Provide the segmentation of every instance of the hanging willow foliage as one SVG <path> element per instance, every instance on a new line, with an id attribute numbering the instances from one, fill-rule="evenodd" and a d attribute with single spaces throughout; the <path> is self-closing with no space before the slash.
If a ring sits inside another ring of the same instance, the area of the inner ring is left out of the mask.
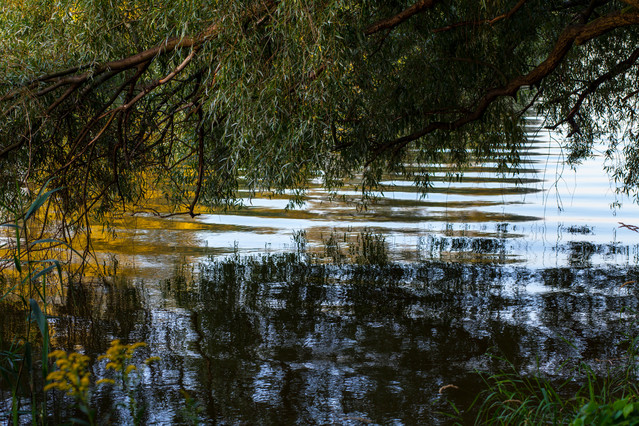
<path id="1" fill-rule="evenodd" d="M 56 194 L 57 206 L 77 221 L 163 196 L 176 211 L 196 215 L 199 207 L 233 203 L 242 187 L 250 192 L 295 190 L 300 197 L 312 179 L 320 177 L 325 185 L 335 189 L 354 176 L 363 195 L 378 186 L 383 173 L 393 171 L 412 176 L 419 185 L 429 185 L 429 163 L 448 162 L 460 167 L 476 159 L 493 159 L 504 172 L 516 166 L 525 137 L 523 116 L 543 113 L 548 126 L 569 136 L 569 161 L 576 162 L 590 154 L 595 141 L 609 138 L 610 170 L 621 191 L 634 192 L 639 182 L 639 150 L 636 118 L 639 5 L 638 1 L 572 0 L 419 1 L 135 0 L 4 0 L 0 13 L 0 197 L 6 205 L 25 188 L 34 188 L 52 177 L 63 190 Z"/>

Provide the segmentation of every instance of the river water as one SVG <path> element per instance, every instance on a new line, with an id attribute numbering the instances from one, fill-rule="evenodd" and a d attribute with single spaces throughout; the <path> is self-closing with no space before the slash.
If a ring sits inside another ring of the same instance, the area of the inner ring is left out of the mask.
<path id="1" fill-rule="evenodd" d="M 620 223 L 639 224 L 639 207 L 626 198 L 617 195 L 603 168 L 604 162 L 600 154 L 573 169 L 565 165 L 561 143 L 552 133 L 539 129 L 541 122 L 531 119 L 528 146 L 516 175 L 499 175 L 491 163 L 477 164 L 467 169 L 461 181 L 447 181 L 444 177 L 447 167 L 433 167 L 435 174 L 433 187 L 423 196 L 411 182 L 389 176 L 384 182 L 385 188 L 375 203 L 363 210 L 355 204 L 360 194 L 354 190 L 341 190 L 333 198 L 318 186 L 310 189 L 303 207 L 287 211 L 288 200 L 286 196 L 244 199 L 244 208 L 237 211 L 202 215 L 193 220 L 181 216 L 168 220 L 141 213 L 125 221 L 115 231 L 118 239 L 96 240 L 98 252 L 118 254 L 121 264 L 134 268 L 137 274 L 166 275 L 165 266 L 178 258 L 197 262 L 210 256 L 239 252 L 244 253 L 284 252 L 291 248 L 293 234 L 304 230 L 310 247 L 320 250 L 331 234 L 356 235 L 363 232 L 383 235 L 389 249 L 390 261 L 438 260 L 456 262 L 514 264 L 529 268 L 630 266 L 637 263 L 639 234 L 620 228 Z"/>
<path id="2" fill-rule="evenodd" d="M 160 356 L 161 362 L 142 371 L 139 400 L 146 424 L 188 423 L 197 418 L 204 423 L 243 424 L 445 424 L 450 401 L 466 408 L 483 385 L 476 371 L 495 372 L 505 366 L 490 354 L 505 358 L 524 374 L 538 372 L 555 378 L 565 374 L 557 368 L 565 361 L 613 359 L 637 305 L 635 281 L 639 259 L 639 235 L 619 223 L 639 225 L 639 206 L 614 194 L 599 155 L 573 170 L 563 165 L 561 143 L 531 118 L 529 144 L 517 176 L 500 176 L 488 162 L 472 166 L 459 181 L 438 180 L 423 198 L 411 183 L 389 175 L 376 203 L 363 210 L 351 202 L 359 195 L 347 188 L 334 199 L 319 187 L 310 189 L 304 207 L 288 211 L 286 196 L 247 199 L 241 210 L 187 217 L 161 218 L 142 213 L 124 220 L 114 229 L 117 239 L 101 238 L 97 228 L 94 246 L 107 268 L 118 271 L 98 285 L 74 285 L 53 322 L 55 345 L 96 355 L 104 352 L 112 339 L 147 342 L 144 356 Z M 120 424 L 126 417 L 126 408 L 112 408 L 124 396 L 103 386 L 92 396 L 102 418 Z M 106 376 L 103 363 L 94 364 L 93 377 Z M 447 170 L 439 166 L 437 175 L 444 176 Z"/>

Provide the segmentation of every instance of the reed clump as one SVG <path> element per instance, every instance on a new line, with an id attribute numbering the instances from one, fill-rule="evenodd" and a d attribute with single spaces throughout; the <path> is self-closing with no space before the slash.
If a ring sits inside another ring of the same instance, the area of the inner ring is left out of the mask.
<path id="1" fill-rule="evenodd" d="M 64 299 L 66 281 L 62 264 L 54 255 L 61 249 L 72 252 L 83 260 L 82 256 L 64 241 L 43 237 L 44 232 L 35 232 L 31 222 L 36 220 L 40 210 L 58 189 L 47 190 L 45 185 L 30 203 L 21 203 L 15 208 L 0 205 L 0 211 L 14 220 L 0 224 L 6 232 L 0 243 L 0 313 L 3 318 L 0 334 L 0 412 L 0 421 L 10 425 L 29 424 L 42 425 L 51 423 L 51 394 L 56 391 L 62 394 L 69 413 L 80 413 L 79 417 L 72 415 L 66 419 L 55 419 L 74 424 L 96 424 L 96 411 L 91 405 L 91 396 L 98 386 L 114 386 L 125 396 L 129 419 L 135 424 L 140 424 L 144 411 L 136 399 L 136 392 L 140 385 L 140 370 L 159 360 L 157 356 L 138 362 L 137 350 L 147 345 L 143 341 L 126 344 L 117 339 L 112 341 L 108 350 L 92 362 L 90 357 L 80 352 L 67 352 L 63 350 L 51 350 L 53 334 L 48 323 L 54 318 L 51 307 L 52 298 Z M 114 375 L 93 381 L 92 373 L 101 361 L 106 361 L 105 371 Z"/>
<path id="2" fill-rule="evenodd" d="M 494 357 L 498 361 L 507 366 L 497 373 L 479 373 L 484 383 L 484 389 L 478 393 L 473 403 L 468 409 L 463 411 L 450 401 L 453 413 L 448 415 L 455 420 L 456 424 L 499 425 L 530 424 L 528 425 L 549 424 L 578 426 L 587 425 L 639 425 L 639 336 L 628 340 L 629 345 L 625 355 L 613 360 L 602 360 L 596 365 L 585 362 L 577 362 L 567 371 L 562 371 L 561 380 L 555 380 L 539 371 L 535 374 L 521 374 L 514 365 L 503 358 Z M 566 368 L 571 363 L 567 361 L 561 367 Z"/>

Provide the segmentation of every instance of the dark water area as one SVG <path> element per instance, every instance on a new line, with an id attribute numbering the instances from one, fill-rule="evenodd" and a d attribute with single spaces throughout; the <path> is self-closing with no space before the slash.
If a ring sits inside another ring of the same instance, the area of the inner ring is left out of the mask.
<path id="1" fill-rule="evenodd" d="M 583 361 L 598 371 L 624 355 L 628 338 L 633 336 L 638 308 L 639 235 L 621 224 L 639 225 L 639 206 L 617 194 L 603 171 L 605 161 L 598 153 L 575 170 L 565 168 L 561 140 L 551 133 L 539 133 L 540 122 L 531 118 L 528 148 L 515 175 L 499 175 L 491 162 L 468 166 L 462 179 L 445 179 L 451 171 L 445 166 L 432 166 L 434 186 L 423 197 L 411 182 L 388 175 L 376 202 L 361 210 L 355 202 L 360 194 L 347 186 L 334 197 L 317 184 L 310 189 L 303 207 L 290 211 L 287 195 L 248 197 L 240 210 L 204 214 L 193 219 L 183 217 L 161 218 L 145 211 L 122 219 L 107 236 L 95 225 L 94 247 L 107 276 L 87 278 L 70 286 L 64 297 L 52 304 L 52 347 L 90 355 L 93 379 L 107 376 L 104 363 L 96 360 L 114 339 L 147 344 L 136 360 L 158 355 L 160 362 L 140 369 L 136 399 L 144 410 L 143 424 L 450 424 L 453 404 L 462 410 L 461 422 L 472 423 L 471 401 L 486 386 L 478 372 L 489 374 L 511 368 L 524 375 L 540 375 L 559 382 L 571 376 L 571 368 Z M 106 386 L 96 387 L 91 398 L 101 424 L 131 424 L 122 391 Z M 6 347 L 18 327 L 24 327 L 24 312 L 5 304 L 0 335 Z M 53 425 L 78 413 L 68 412 L 69 401 L 57 393 L 48 401 Z M 0 385 L 0 422 L 6 422 L 11 395 Z"/>
<path id="2" fill-rule="evenodd" d="M 172 277 L 157 281 L 107 281 L 97 287 L 77 286 L 65 313 L 55 322 L 56 342 L 66 348 L 82 347 L 89 354 L 104 353 L 109 340 L 116 337 L 148 343 L 145 355 L 158 355 L 162 360 L 143 374 L 139 402 L 147 408 L 144 424 L 187 424 L 195 417 L 207 424 L 443 424 L 449 420 L 442 412 L 452 412 L 450 401 L 466 409 L 483 385 L 477 371 L 495 372 L 508 366 L 490 354 L 508 359 L 520 372 L 560 378 L 570 366 L 558 367 L 567 360 L 591 362 L 595 367 L 620 355 L 638 304 L 636 287 L 622 283 L 638 279 L 639 268 L 558 268 L 535 271 L 513 266 L 435 262 L 419 264 L 337 265 L 312 263 L 305 254 L 277 254 L 212 261 L 193 272 L 190 265 L 176 264 Z M 100 390 L 92 398 L 105 418 L 118 425 L 128 416 L 125 410 L 113 411 L 113 401 L 124 396 Z M 185 391 L 198 405 L 185 408 Z M 104 376 L 103 366 L 96 365 L 95 377 Z M 535 291 L 526 291 L 525 286 L 534 286 Z"/>

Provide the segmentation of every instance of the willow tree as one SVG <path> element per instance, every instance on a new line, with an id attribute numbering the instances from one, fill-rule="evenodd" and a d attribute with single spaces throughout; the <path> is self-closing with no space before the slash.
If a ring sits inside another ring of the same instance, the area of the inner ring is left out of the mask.
<path id="1" fill-rule="evenodd" d="M 634 113 L 639 87 L 637 78 L 639 1 L 573 0 L 396 0 L 392 1 L 162 0 L 4 0 L 0 13 L 0 193 L 7 204 L 25 188 L 34 188 L 52 177 L 63 190 L 55 194 L 59 207 L 79 217 L 123 209 L 162 194 L 178 212 L 197 214 L 199 207 L 235 201 L 240 187 L 250 192 L 292 189 L 301 196 L 313 178 L 321 178 L 326 186 L 335 188 L 354 175 L 363 193 L 377 186 L 384 172 L 411 175 L 419 185 L 429 185 L 429 164 L 445 161 L 460 166 L 479 158 L 491 158 L 506 170 L 518 161 L 524 137 L 523 118 L 529 110 L 546 117 L 548 126 L 565 133 L 570 146 L 569 162 L 589 156 L 594 142 L 607 137 L 614 176 L 621 190 L 634 191 L 639 179 L 638 131 Z"/>

